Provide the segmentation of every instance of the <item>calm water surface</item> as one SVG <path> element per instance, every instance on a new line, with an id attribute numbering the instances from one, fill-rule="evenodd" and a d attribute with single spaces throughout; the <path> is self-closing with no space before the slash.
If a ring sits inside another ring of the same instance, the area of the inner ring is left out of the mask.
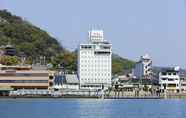
<path id="1" fill-rule="evenodd" d="M 107 100 L 85 99 L 32 99 L 0 99 L 0 118 L 186 118 L 186 100 Z"/>

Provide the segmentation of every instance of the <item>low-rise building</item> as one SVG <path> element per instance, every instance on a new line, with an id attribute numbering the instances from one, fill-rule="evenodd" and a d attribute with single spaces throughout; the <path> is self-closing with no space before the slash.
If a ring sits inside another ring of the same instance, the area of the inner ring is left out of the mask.
<path id="1" fill-rule="evenodd" d="M 64 79 L 64 75 L 58 72 L 54 74 L 54 83 L 53 88 L 56 90 L 62 89 L 62 87 Z"/>
<path id="2" fill-rule="evenodd" d="M 53 72 L 46 70 L 31 70 L 29 69 L 23 70 L 23 68 L 14 67 L 14 65 L 12 69 L 11 68 L 10 70 L 11 66 L 7 66 L 8 69 L 5 69 L 5 66 L 3 66 L 0 71 L 0 89 L 3 88 L 3 89 L 7 88 L 7 90 L 11 90 L 15 91 L 20 90 L 50 90 L 50 89 L 53 85 Z M 17 68 L 18 70 L 15 69 Z M 19 70 L 20 69 L 22 70 Z"/>
<path id="3" fill-rule="evenodd" d="M 185 70 L 181 70 L 180 73 L 180 88 L 181 92 L 186 92 L 186 71 Z"/>
<path id="4" fill-rule="evenodd" d="M 179 67 L 174 67 L 176 68 L 162 68 L 161 72 L 159 72 L 159 82 L 160 88 L 163 93 L 165 91 L 170 92 L 179 92 L 180 90 L 180 78 L 179 71 Z"/>
<path id="5" fill-rule="evenodd" d="M 63 89 L 68 89 L 75 90 L 79 90 L 79 83 L 80 85 L 79 80 L 76 74 L 67 74 L 64 76 L 64 80 L 62 86 Z"/>

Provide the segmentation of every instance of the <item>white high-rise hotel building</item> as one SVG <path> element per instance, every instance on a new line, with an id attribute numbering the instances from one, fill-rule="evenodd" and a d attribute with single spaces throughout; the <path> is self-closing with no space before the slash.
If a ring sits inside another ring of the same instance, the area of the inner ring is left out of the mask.
<path id="1" fill-rule="evenodd" d="M 104 35 L 102 30 L 91 30 L 93 31 L 89 31 L 89 39 L 88 43 L 82 44 L 80 44 L 78 58 L 78 74 L 80 81 L 80 89 L 102 89 L 104 86 L 104 89 L 107 89 L 110 85 L 111 87 L 112 68 L 112 46 L 109 42 L 104 39 Z"/>

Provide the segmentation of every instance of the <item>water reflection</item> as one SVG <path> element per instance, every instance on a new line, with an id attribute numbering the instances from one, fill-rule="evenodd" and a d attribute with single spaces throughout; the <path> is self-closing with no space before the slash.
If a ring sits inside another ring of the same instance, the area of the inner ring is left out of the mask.
<path id="1" fill-rule="evenodd" d="M 96 100 L 90 99 L 88 100 L 83 100 L 83 101 L 81 100 L 77 103 L 79 103 L 79 107 L 78 111 L 80 114 L 80 118 L 95 118 L 96 115 L 96 118 L 109 118 L 110 111 L 108 110 L 110 110 L 109 107 L 112 102 L 111 100 Z"/>
<path id="2" fill-rule="evenodd" d="M 0 118 L 185 118 L 186 114 L 186 101 L 184 100 L 107 100 L 85 99 L 79 99 L 81 100 L 75 99 L 44 99 L 38 100 L 40 99 L 21 100 L 17 99 L 13 100 L 2 100 L 1 98 L 0 103 Z"/>

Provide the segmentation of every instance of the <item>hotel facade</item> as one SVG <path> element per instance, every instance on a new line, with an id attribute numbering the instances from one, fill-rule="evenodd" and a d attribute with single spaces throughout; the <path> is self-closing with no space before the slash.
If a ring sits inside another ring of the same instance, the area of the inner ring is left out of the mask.
<path id="1" fill-rule="evenodd" d="M 89 31 L 89 38 L 88 43 L 86 43 L 80 44 L 78 52 L 78 75 L 80 82 L 80 89 L 106 89 L 111 86 L 112 68 L 112 46 L 109 42 L 104 39 L 103 31 L 101 30 L 91 30 L 93 31 Z"/>
<path id="2" fill-rule="evenodd" d="M 144 78 L 145 79 L 150 79 L 152 76 L 152 61 L 149 55 L 147 54 L 143 56 L 141 56 L 140 61 L 137 62 L 133 71 L 133 75 L 137 78 L 140 79 Z"/>

